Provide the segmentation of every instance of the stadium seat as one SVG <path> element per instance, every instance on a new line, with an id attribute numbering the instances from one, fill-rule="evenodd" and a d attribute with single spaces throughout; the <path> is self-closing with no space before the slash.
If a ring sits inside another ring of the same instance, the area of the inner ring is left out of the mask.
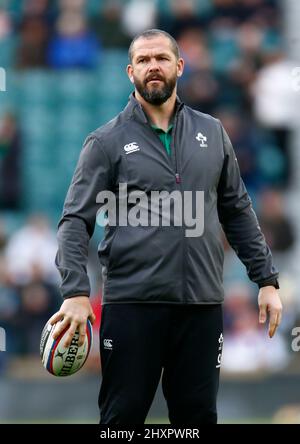
<path id="1" fill-rule="evenodd" d="M 5 69 L 9 68 L 13 65 L 14 61 L 15 51 L 16 45 L 16 41 L 15 37 L 14 37 L 9 36 L 4 38 L 0 39 L 0 66 L 5 68 Z"/>
<path id="2" fill-rule="evenodd" d="M 14 72 L 9 78 L 9 94 L 2 94 L 0 105 L 0 113 L 10 109 L 16 108 L 20 117 L 23 140 L 23 157 L 24 207 L 31 211 L 44 211 L 48 214 L 57 214 L 57 208 L 61 209 L 65 195 L 75 168 L 82 145 L 86 137 L 89 133 L 115 116 L 127 102 L 132 87 L 126 76 L 127 51 L 106 51 L 96 73 L 82 70 L 73 70 L 51 71 L 39 69 Z"/>

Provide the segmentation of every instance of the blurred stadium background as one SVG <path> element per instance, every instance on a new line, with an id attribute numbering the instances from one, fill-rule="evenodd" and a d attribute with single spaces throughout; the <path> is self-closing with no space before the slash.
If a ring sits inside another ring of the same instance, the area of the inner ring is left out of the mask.
<path id="1" fill-rule="evenodd" d="M 39 338 L 44 324 L 61 303 L 58 287 L 59 277 L 54 265 L 56 246 L 55 232 L 65 196 L 83 141 L 88 133 L 117 114 L 126 103 L 132 88 L 125 73 L 128 45 L 133 35 L 144 29 L 158 27 L 169 32 L 177 39 L 186 62 L 185 73 L 179 84 L 179 95 L 189 105 L 220 118 L 229 134 L 237 153 L 243 178 L 250 193 L 262 227 L 281 273 L 281 294 L 284 305 L 284 318 L 276 337 L 270 341 L 264 328 L 257 325 L 257 288 L 247 278 L 244 268 L 224 240 L 226 255 L 224 278 L 226 291 L 225 314 L 225 338 L 219 404 L 219 422 L 300 422 L 300 354 L 292 350 L 292 329 L 300 324 L 299 278 L 300 274 L 300 124 L 299 115 L 300 95 L 293 69 L 300 64 L 300 5 L 298 0 L 56 0 L 0 0 L 0 67 L 6 71 L 6 91 L 0 91 L 0 326 L 6 330 L 6 351 L 0 352 L 0 422 L 98 422 L 97 400 L 100 369 L 97 335 L 92 355 L 81 372 L 71 378 L 54 378 L 44 372 L 39 357 Z M 92 284 L 92 301 L 98 316 L 96 331 L 99 327 L 101 288 L 96 248 L 103 231 L 97 226 L 91 245 L 89 272 Z M 148 422 L 167 422 L 166 408 L 160 388 L 148 417 Z"/>

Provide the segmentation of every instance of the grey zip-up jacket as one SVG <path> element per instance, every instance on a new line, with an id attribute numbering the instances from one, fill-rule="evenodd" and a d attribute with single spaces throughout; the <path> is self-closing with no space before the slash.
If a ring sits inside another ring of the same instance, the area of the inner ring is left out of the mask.
<path id="1" fill-rule="evenodd" d="M 114 119 L 90 134 L 85 141 L 64 205 L 63 214 L 58 226 L 58 249 L 56 264 L 62 278 L 61 291 L 64 298 L 90 294 L 90 286 L 87 274 L 88 244 L 94 230 L 97 213 L 100 207 L 97 198 L 98 193 L 105 190 L 113 192 L 119 203 L 119 183 L 127 183 L 127 192 L 144 191 L 149 199 L 152 191 L 177 191 L 204 192 L 202 203 L 204 207 L 204 229 L 198 237 L 187 237 L 186 232 L 187 226 L 183 218 L 183 225 L 157 226 L 123 226 L 119 223 L 106 225 L 104 237 L 99 246 L 98 253 L 102 269 L 103 287 L 103 303 L 157 302 L 181 304 L 211 304 L 223 302 L 224 294 L 222 282 L 223 268 L 223 248 L 221 238 L 221 224 L 229 242 L 246 268 L 249 278 L 260 285 L 278 277 L 278 273 L 273 264 L 271 252 L 261 231 L 248 194 L 242 181 L 236 157 L 229 139 L 219 120 L 190 108 L 177 98 L 170 157 L 150 124 L 140 104 L 132 94 L 126 108 Z M 134 206 L 131 202 L 128 206 L 128 211 Z"/>

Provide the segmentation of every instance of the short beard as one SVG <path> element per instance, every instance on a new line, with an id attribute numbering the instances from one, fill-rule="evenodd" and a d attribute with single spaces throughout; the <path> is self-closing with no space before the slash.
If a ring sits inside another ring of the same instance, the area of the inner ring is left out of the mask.
<path id="1" fill-rule="evenodd" d="M 155 88 L 151 90 L 147 88 L 147 82 L 141 82 L 134 77 L 134 84 L 137 90 L 144 100 L 150 104 L 158 106 L 166 102 L 171 96 L 176 86 L 177 77 L 175 76 L 168 80 L 169 81 L 164 80 L 164 85 L 160 88 Z"/>

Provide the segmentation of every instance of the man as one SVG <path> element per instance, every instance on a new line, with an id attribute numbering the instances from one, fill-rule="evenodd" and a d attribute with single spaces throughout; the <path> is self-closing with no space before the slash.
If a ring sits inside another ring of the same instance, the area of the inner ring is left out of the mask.
<path id="1" fill-rule="evenodd" d="M 106 190 L 116 197 L 117 209 L 125 205 L 119 185 L 126 184 L 127 223 L 121 223 L 121 210 L 117 213 L 115 225 L 109 218 L 99 250 L 103 279 L 103 306 L 100 340 L 102 383 L 99 398 L 102 424 L 144 424 L 162 373 L 162 385 L 172 424 L 200 424 L 217 422 L 216 403 L 223 338 L 222 315 L 223 290 L 222 285 L 223 252 L 220 236 L 220 221 L 229 241 L 246 267 L 250 278 L 259 285 L 259 322 L 265 322 L 268 312 L 270 317 L 269 336 L 273 336 L 281 318 L 281 304 L 278 293 L 278 273 L 273 265 L 270 251 L 261 232 L 248 195 L 241 179 L 235 155 L 227 135 L 219 121 L 185 106 L 176 95 L 177 78 L 183 74 L 184 63 L 175 41 L 169 34 L 159 30 L 149 30 L 135 37 L 129 49 L 128 77 L 136 88 L 125 109 L 113 120 L 88 136 L 66 199 L 58 233 L 59 249 L 56 262 L 62 277 L 62 294 L 65 299 L 59 312 L 52 317 L 52 324 L 64 318 L 56 327 L 54 338 L 69 325 L 68 345 L 78 327 L 80 331 L 80 342 L 84 340 L 86 319 L 95 320 L 89 301 L 89 284 L 86 272 L 89 239 L 93 232 L 101 193 Z M 188 198 L 183 213 L 191 211 L 196 225 L 201 220 L 202 225 L 196 234 L 188 231 L 189 218 L 178 224 L 178 208 L 173 200 L 169 207 L 173 212 L 170 225 L 163 223 L 170 215 L 162 206 L 147 206 L 155 191 L 164 192 L 165 198 L 175 192 Z M 133 199 L 128 193 L 143 193 L 139 210 L 151 218 L 158 215 L 160 224 L 132 224 Z M 192 193 L 192 205 L 188 193 Z"/>

